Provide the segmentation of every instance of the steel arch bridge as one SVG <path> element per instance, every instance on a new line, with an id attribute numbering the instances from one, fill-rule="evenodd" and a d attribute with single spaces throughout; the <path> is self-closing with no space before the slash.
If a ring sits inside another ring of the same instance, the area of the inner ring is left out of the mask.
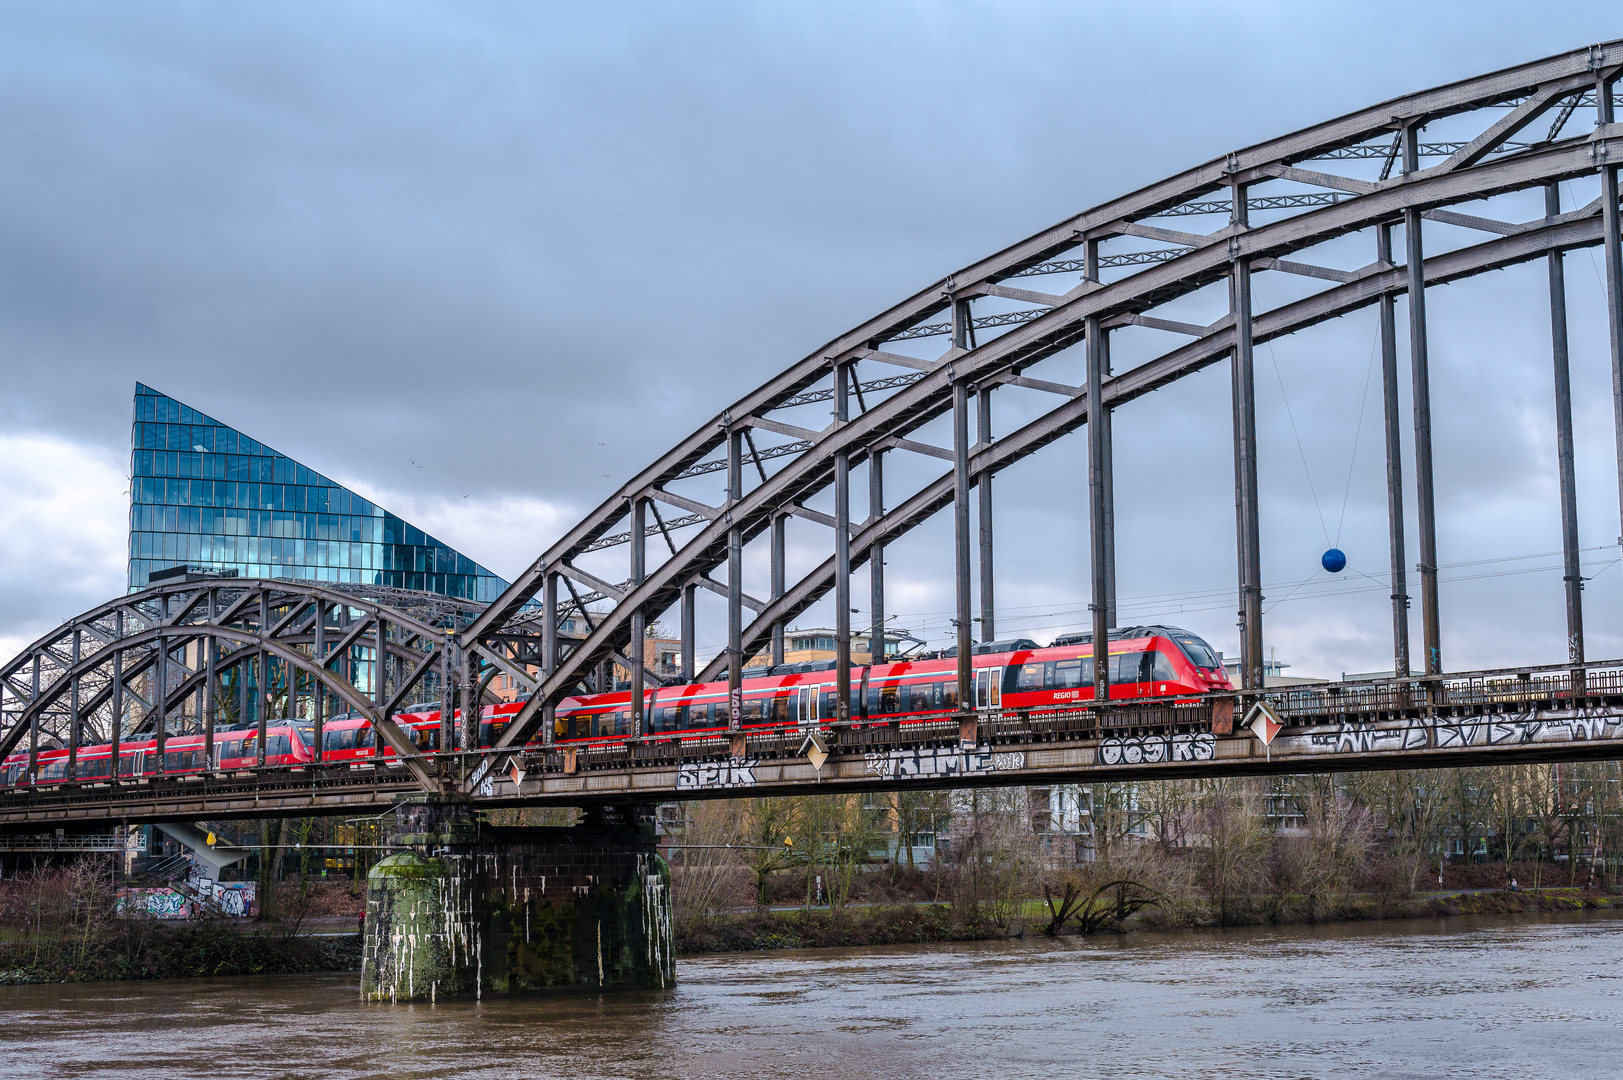
<path id="1" fill-rule="evenodd" d="M 154 639 L 218 642 L 146 716 L 149 729 L 176 693 L 215 694 L 204 668 L 250 655 L 278 657 L 328 701 L 379 721 L 430 686 L 445 706 L 475 701 L 498 672 L 518 688 L 524 706 L 495 744 L 455 769 L 428 761 L 391 722 L 380 725 L 421 788 L 485 792 L 496 763 L 553 740 L 552 711 L 562 698 L 600 684 L 611 663 L 631 672 L 634 744 L 645 734 L 643 689 L 658 682 L 638 646 L 652 620 L 680 612 L 683 681 L 730 680 L 734 755 L 746 756 L 738 709 L 744 661 L 765 648 L 781 662 L 784 626 L 826 595 L 835 599 L 839 726 L 848 720 L 853 569 L 869 565 L 873 640 L 884 640 L 883 549 L 946 509 L 953 510 L 959 701 L 970 701 L 972 628 L 978 617 L 983 641 L 995 637 L 991 494 L 997 473 L 1078 431 L 1087 439 L 1094 640 L 1114 625 L 1113 417 L 1117 410 L 1202 369 L 1227 361 L 1231 375 L 1243 707 L 1264 690 L 1253 353 L 1257 345 L 1367 307 L 1379 310 L 1387 460 L 1394 664 L 1407 702 L 1444 680 L 1438 600 L 1426 288 L 1544 259 L 1549 273 L 1569 640 L 1568 693 L 1584 692 L 1584 656 L 1562 255 L 1585 246 L 1602 248 L 1621 492 L 1623 498 L 1623 283 L 1618 220 L 1623 127 L 1615 118 L 1623 41 L 1613 41 L 1405 96 L 1223 156 L 1074 216 L 944 277 L 800 359 L 738 398 L 627 482 L 534 561 L 493 605 L 432 619 L 311 586 L 272 582 L 151 591 L 99 608 L 42 640 L 3 669 L 1 755 L 44 732 L 66 745 L 84 723 L 80 676 L 107 680 L 79 652 L 119 612 L 141 611 L 139 633 L 109 635 L 166 666 Z M 784 529 L 791 516 L 828 528 L 828 557 L 795 581 L 785 573 Z M 1111 332 L 1133 326 L 1169 332 L 1181 343 L 1125 371 L 1111 368 Z M 728 645 L 713 658 L 695 656 L 695 592 L 701 588 L 726 597 Z M 1410 596 L 1403 476 L 1409 469 L 1416 490 L 1420 663 L 1411 665 L 1407 612 Z M 1050 403 L 1044 414 L 1002 435 L 992 422 L 997 389 L 1027 389 Z M 377 625 L 395 671 L 374 685 L 337 671 Z M 892 452 L 939 459 L 942 472 L 913 490 L 886 491 L 884 462 Z M 1176 319 L 1167 306 L 1208 287 L 1227 291 L 1228 315 L 1204 326 Z M 1080 387 L 1032 377 L 1032 365 L 1075 347 L 1085 351 L 1087 379 Z M 1302 278 L 1318 291 L 1270 308 L 1254 301 L 1253 279 L 1266 273 Z M 743 591 L 744 549 L 758 541 L 770 546 L 771 596 L 756 599 Z M 1542 215 L 1505 221 L 1486 201 L 1521 191 L 1542 194 Z M 1426 221 L 1472 231 L 1476 242 L 1428 254 Z M 1352 235 L 1365 244 L 1367 262 L 1334 267 L 1320 246 Z M 582 557 L 624 548 L 626 577 L 583 569 Z M 695 478 L 725 475 L 728 496 L 718 504 L 696 497 Z M 1560 183 L 1599 181 L 1597 198 L 1564 207 Z M 867 512 L 852 515 L 851 472 L 866 467 Z M 947 416 L 953 445 L 932 445 L 920 429 Z M 833 422 L 807 427 L 805 406 L 832 407 Z M 1108 680 L 1106 650 L 1095 650 L 1095 689 Z M 565 615 L 586 621 L 580 638 L 559 635 Z M 967 712 L 957 731 L 972 744 L 978 717 Z M 1405 460 L 1399 433 L 1412 424 L 1413 456 Z M 329 616 L 345 604 L 351 612 L 342 633 Z M 1398 391 L 1405 381 L 1413 404 L 1406 419 Z M 832 514 L 809 506 L 832 494 Z M 113 689 L 90 691 L 96 709 Z"/>

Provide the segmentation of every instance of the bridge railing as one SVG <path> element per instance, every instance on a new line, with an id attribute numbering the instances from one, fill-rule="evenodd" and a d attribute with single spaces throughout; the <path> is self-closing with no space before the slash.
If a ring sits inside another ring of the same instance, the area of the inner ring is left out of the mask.
<path id="1" fill-rule="evenodd" d="M 1623 697 L 1623 662 L 1614 660 L 1585 664 L 1576 669 L 1566 665 L 1348 683 L 1326 683 L 1265 690 L 1264 695 L 1289 725 L 1308 725 L 1353 715 L 1444 710 L 1467 712 L 1488 710 L 1586 707 Z"/>

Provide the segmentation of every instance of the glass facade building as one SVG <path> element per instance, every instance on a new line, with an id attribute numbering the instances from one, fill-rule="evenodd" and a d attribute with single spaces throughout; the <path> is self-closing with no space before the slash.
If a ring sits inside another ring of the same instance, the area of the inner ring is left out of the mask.
<path id="1" fill-rule="evenodd" d="M 437 539 L 302 464 L 172 398 L 137 383 L 134 402 L 128 583 L 131 590 L 146 587 L 150 573 L 185 564 L 209 570 L 236 570 L 241 577 L 284 578 L 414 589 L 482 602 L 494 600 L 509 584 Z"/>

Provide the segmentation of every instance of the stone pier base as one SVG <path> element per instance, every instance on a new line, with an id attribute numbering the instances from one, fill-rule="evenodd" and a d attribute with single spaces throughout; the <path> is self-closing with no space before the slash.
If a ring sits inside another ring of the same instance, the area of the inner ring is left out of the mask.
<path id="1" fill-rule="evenodd" d="M 463 804 L 420 802 L 397 809 L 394 842 L 403 850 L 379 862 L 369 874 L 361 992 L 368 1001 L 404 1001 L 552 989 L 606 990 L 660 988 L 673 984 L 670 873 L 655 849 L 651 825 L 638 825 L 633 809 L 598 811 L 580 826 L 565 828 L 493 827 L 477 823 Z"/>

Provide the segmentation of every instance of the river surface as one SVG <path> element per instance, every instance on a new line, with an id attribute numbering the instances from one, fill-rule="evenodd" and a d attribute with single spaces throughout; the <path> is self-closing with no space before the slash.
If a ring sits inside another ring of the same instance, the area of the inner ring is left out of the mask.
<path id="1" fill-rule="evenodd" d="M 1376 1077 L 1521 1080 L 1623 1077 L 1623 916 L 1484 917 L 1226 931 L 1133 934 L 1122 938 L 766 952 L 679 961 L 679 987 L 664 993 L 552 996 L 429 1005 L 362 1005 L 354 974 L 0 988 L 0 1078 L 377 1078 L 820 1077 L 1014 1080 L 1029 1077 L 1239 1078 Z"/>

